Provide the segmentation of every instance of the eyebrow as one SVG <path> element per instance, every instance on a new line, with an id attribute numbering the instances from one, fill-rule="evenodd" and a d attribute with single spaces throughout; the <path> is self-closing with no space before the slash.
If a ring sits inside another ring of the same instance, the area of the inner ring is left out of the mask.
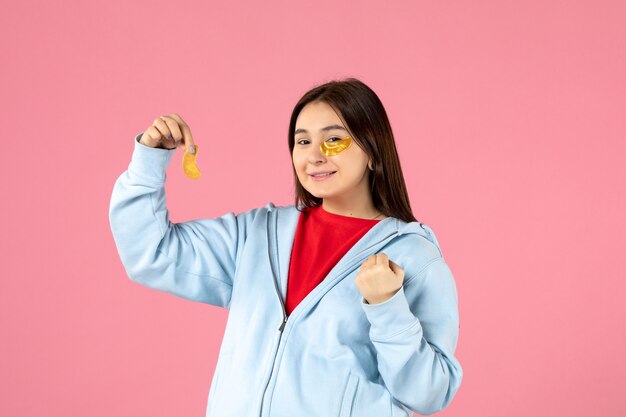
<path id="1" fill-rule="evenodd" d="M 327 126 L 325 127 L 320 129 L 320 131 L 324 132 L 332 130 L 343 130 L 347 132 L 347 129 L 346 129 L 342 126 L 336 124 L 334 125 Z M 294 135 L 294 136 L 300 133 L 307 133 L 309 132 L 305 129 L 300 128 L 295 130 Z"/>

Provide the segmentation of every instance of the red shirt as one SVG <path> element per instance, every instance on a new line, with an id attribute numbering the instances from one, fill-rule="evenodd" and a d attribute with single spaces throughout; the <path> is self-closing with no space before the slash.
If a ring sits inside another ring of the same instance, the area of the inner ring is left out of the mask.
<path id="1" fill-rule="evenodd" d="M 285 306 L 287 314 L 290 315 L 293 310 L 326 276 L 330 271 L 355 243 L 361 239 L 379 220 L 360 219 L 326 212 L 321 205 L 313 208 L 304 208 L 299 217 L 292 250 L 288 275 L 287 292 Z"/>

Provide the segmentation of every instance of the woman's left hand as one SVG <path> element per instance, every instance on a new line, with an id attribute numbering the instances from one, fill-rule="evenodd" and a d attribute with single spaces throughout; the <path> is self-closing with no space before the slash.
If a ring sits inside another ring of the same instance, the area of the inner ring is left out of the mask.
<path id="1" fill-rule="evenodd" d="M 391 298 L 402 287 L 404 275 L 403 269 L 395 263 L 389 260 L 386 254 L 382 253 L 372 255 L 362 264 L 355 279 L 355 283 L 365 300 L 370 304 L 379 304 Z"/>

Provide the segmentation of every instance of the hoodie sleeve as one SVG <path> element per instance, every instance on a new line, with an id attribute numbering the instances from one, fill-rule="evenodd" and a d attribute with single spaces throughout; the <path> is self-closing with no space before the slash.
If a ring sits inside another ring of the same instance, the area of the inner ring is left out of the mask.
<path id="1" fill-rule="evenodd" d="M 212 219 L 205 219 L 176 223 L 170 222 L 165 193 L 166 169 L 176 149 L 153 148 L 139 143 L 142 132 L 135 137 L 132 158 L 127 170 L 119 176 L 113 188 L 110 202 L 109 215 L 110 226 L 121 261 L 130 279 L 148 287 L 170 293 L 186 299 L 229 308 L 238 251 L 245 239 L 247 218 L 251 212 L 235 215 L 231 213 Z"/>
<path id="2" fill-rule="evenodd" d="M 363 298 L 361 304 L 371 324 L 370 331 L 370 338 L 377 352 L 378 368 L 387 388 L 395 399 L 411 410 L 420 414 L 429 415 L 443 409 L 449 405 L 460 385 L 463 373 L 459 362 L 454 356 L 457 344 L 459 331 L 459 320 L 457 302 L 457 292 L 453 276 L 442 256 L 433 260 L 413 279 L 407 279 L 404 286 L 391 298 L 380 304 L 366 304 Z"/>

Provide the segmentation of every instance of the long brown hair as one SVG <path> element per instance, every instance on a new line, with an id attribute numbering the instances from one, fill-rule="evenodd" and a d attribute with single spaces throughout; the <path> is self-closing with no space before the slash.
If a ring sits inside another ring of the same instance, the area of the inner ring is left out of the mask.
<path id="1" fill-rule="evenodd" d="M 371 158 L 373 170 L 369 170 L 368 178 L 374 207 L 386 216 L 400 219 L 406 222 L 417 221 L 412 212 L 391 127 L 383 104 L 373 90 L 356 78 L 347 78 L 342 80 L 334 80 L 315 87 L 304 94 L 295 106 L 291 116 L 288 135 L 290 156 L 293 152 L 295 137 L 294 132 L 297 118 L 304 106 L 312 102 L 324 102 L 333 108 L 359 147 Z M 319 206 L 324 199 L 313 196 L 303 187 L 292 164 L 295 182 L 295 204 L 297 208 Z"/>

